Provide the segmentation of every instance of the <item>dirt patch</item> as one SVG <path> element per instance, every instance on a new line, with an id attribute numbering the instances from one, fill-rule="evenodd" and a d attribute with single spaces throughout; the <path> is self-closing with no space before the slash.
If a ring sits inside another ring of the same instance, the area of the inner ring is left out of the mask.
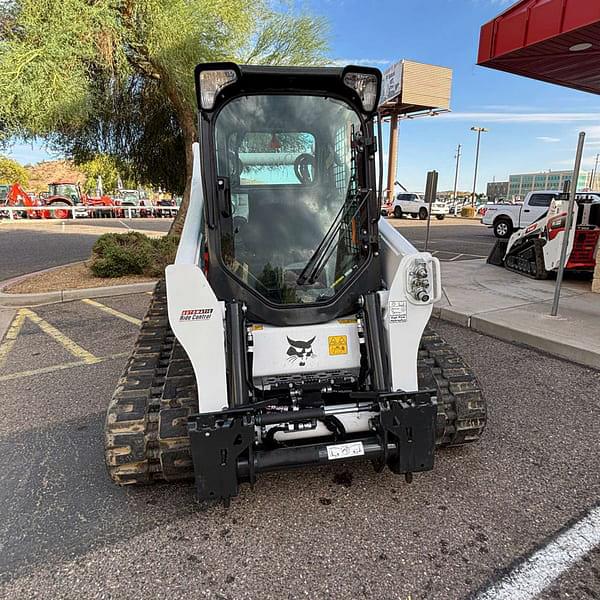
<path id="1" fill-rule="evenodd" d="M 93 275 L 88 266 L 89 262 L 83 262 L 55 269 L 28 277 L 13 284 L 2 291 L 6 293 L 32 293 L 58 291 L 72 289 L 92 288 L 154 281 L 154 279 L 139 275 L 132 275 L 115 278 L 100 278 Z"/>

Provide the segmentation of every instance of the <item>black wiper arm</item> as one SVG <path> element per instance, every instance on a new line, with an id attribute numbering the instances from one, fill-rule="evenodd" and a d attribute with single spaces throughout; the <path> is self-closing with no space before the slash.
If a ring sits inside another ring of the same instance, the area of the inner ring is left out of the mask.
<path id="1" fill-rule="evenodd" d="M 339 239 L 336 239 L 343 223 L 347 212 L 352 209 L 352 203 L 345 202 L 340 209 L 330 227 L 303 269 L 297 280 L 297 285 L 303 285 L 306 283 L 313 284 L 329 260 L 332 252 L 337 246 Z M 369 190 L 361 200 L 349 220 L 351 221 L 363 207 L 370 194 Z"/>

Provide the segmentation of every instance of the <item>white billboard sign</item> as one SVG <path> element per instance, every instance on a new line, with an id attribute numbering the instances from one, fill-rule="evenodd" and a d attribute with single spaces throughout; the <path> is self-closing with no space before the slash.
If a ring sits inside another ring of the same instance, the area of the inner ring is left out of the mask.
<path id="1" fill-rule="evenodd" d="M 400 95 L 402 86 L 402 79 L 403 61 L 398 61 L 384 71 L 382 79 L 382 90 L 380 104 L 383 104 L 396 98 Z"/>

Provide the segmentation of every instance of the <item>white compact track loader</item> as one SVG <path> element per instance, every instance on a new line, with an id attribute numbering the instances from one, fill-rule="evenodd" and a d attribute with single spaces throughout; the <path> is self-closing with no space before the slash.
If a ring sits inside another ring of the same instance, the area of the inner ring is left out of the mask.
<path id="1" fill-rule="evenodd" d="M 490 264 L 500 266 L 538 280 L 547 279 L 551 273 L 558 271 L 566 227 L 569 199 L 568 194 L 564 193 L 552 201 L 548 210 L 526 228 L 517 231 L 511 235 L 509 239 L 498 239 L 486 261 Z M 577 194 L 576 201 L 573 206 L 573 216 L 568 240 L 565 267 L 567 271 L 594 272 L 598 245 L 600 238 L 600 197 L 596 194 Z"/>
<path id="2" fill-rule="evenodd" d="M 440 264 L 430 253 L 419 252 L 381 217 L 376 180 L 377 138 L 374 130 L 382 77 L 378 70 L 364 67 L 314 68 L 243 66 L 231 63 L 200 64 L 195 70 L 200 140 L 193 148 L 194 158 L 191 198 L 175 263 L 167 267 L 165 281 L 158 284 L 134 351 L 107 410 L 106 459 L 111 478 L 122 484 L 194 478 L 200 501 L 228 500 L 237 494 L 240 482 L 254 483 L 260 472 L 350 460 L 369 459 L 378 470 L 387 467 L 411 481 L 413 473 L 433 469 L 435 448 L 478 441 L 486 424 L 486 406 L 475 376 L 461 358 L 428 326 L 433 304 L 441 295 Z"/>

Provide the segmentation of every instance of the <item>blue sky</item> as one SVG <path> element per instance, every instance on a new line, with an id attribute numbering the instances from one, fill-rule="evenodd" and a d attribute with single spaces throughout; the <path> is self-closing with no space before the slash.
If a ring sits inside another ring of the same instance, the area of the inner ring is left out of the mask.
<path id="1" fill-rule="evenodd" d="M 509 174 L 549 169 L 560 170 L 572 167 L 578 131 L 585 130 L 588 134 L 583 168 L 591 169 L 596 155 L 600 150 L 600 97 L 475 66 L 480 26 L 509 6 L 510 2 L 499 0 L 303 0 L 312 13 L 325 16 L 330 24 L 331 58 L 341 62 L 368 64 L 383 69 L 402 58 L 453 68 L 452 113 L 444 116 L 403 121 L 400 125 L 398 178 L 407 188 L 418 191 L 424 188 L 426 172 L 434 168 L 439 171 L 439 190 L 452 189 L 454 174 L 454 157 L 457 144 L 463 145 L 459 190 L 470 190 L 472 186 L 476 135 L 469 128 L 476 124 L 491 130 L 483 135 L 478 190 L 483 191 L 488 181 L 505 179 Z M 53 157 L 39 146 L 15 145 L 9 153 L 23 164 Z"/>
<path id="2" fill-rule="evenodd" d="M 478 189 L 483 191 L 488 180 L 504 180 L 509 174 L 549 169 L 558 170 L 572 168 L 578 131 L 588 132 L 584 168 L 592 168 L 596 153 L 600 152 L 600 97 L 476 66 L 480 27 L 510 5 L 511 1 L 491 0 L 310 0 L 311 11 L 327 16 L 331 27 L 331 55 L 343 61 L 362 62 L 385 69 L 388 64 L 403 58 L 450 67 L 453 71 L 452 114 L 400 122 L 398 178 L 407 188 L 423 191 L 427 170 L 439 170 L 438 190 L 452 189 L 454 174 L 454 157 L 457 144 L 463 144 L 459 189 L 472 189 L 476 134 L 469 130 L 474 124 L 489 128 L 489 133 L 483 134 Z"/>

